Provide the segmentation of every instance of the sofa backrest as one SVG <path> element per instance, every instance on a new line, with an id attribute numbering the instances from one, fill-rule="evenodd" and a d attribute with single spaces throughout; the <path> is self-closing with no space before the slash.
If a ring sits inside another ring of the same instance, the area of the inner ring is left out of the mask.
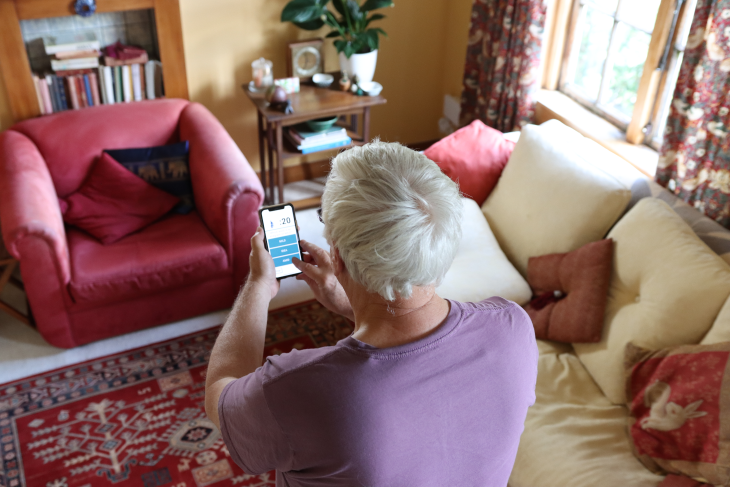
<path id="1" fill-rule="evenodd" d="M 78 189 L 85 178 L 92 164 L 104 149 L 138 148 L 169 144 L 179 141 L 178 124 L 180 114 L 189 102 L 181 99 L 162 99 L 130 103 L 124 103 L 67 111 L 20 122 L 9 129 L 22 133 L 33 141 L 44 157 L 59 197 L 64 197 Z"/>

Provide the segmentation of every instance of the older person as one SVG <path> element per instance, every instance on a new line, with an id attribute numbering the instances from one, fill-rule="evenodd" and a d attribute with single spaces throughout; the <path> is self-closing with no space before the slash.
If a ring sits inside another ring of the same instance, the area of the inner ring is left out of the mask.
<path id="1" fill-rule="evenodd" d="M 440 298 L 434 290 L 451 265 L 460 241 L 462 204 L 457 186 L 424 156 L 398 144 L 376 142 L 340 153 L 334 160 L 322 200 L 322 217 L 330 252 L 303 241 L 304 260 L 295 262 L 320 303 L 354 321 L 354 333 L 334 346 L 297 351 L 269 358 L 261 367 L 268 303 L 278 290 L 273 262 L 264 248 L 262 230 L 252 237 L 251 273 L 211 353 L 206 386 L 206 411 L 220 428 L 232 459 L 249 474 L 277 470 L 277 486 L 333 485 L 392 486 L 505 486 L 510 475 L 528 407 L 533 404 L 538 355 L 533 329 L 528 316 L 518 305 L 497 297 L 477 303 L 461 303 Z"/>

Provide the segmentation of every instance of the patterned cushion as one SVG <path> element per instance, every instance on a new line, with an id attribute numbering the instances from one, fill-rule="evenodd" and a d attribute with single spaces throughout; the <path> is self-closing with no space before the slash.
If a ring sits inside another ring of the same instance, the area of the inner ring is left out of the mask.
<path id="1" fill-rule="evenodd" d="M 130 171 L 154 186 L 180 198 L 180 202 L 174 209 L 177 213 L 186 214 L 195 208 L 194 200 L 188 162 L 188 141 L 169 145 L 145 148 L 140 148 L 109 150 L 104 151 Z"/>
<path id="2" fill-rule="evenodd" d="M 730 431 L 725 423 L 730 413 L 730 403 L 728 399 L 730 342 L 711 345 L 686 345 L 655 351 L 646 350 L 629 343 L 625 350 L 626 392 L 630 415 L 629 430 L 634 452 L 641 462 L 654 473 L 661 474 L 670 473 L 681 474 L 716 485 L 727 485 L 730 481 L 730 472 L 727 467 L 730 462 Z"/>

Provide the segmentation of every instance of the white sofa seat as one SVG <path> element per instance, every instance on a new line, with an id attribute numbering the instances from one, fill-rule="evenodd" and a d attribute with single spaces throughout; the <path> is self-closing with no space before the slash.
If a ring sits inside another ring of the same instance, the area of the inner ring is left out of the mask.
<path id="1" fill-rule="evenodd" d="M 653 474 L 642 465 L 632 453 L 626 432 L 628 411 L 625 407 L 611 404 L 601 391 L 568 345 L 537 340 L 540 353 L 536 391 L 536 404 L 529 408 L 516 460 L 509 482 L 509 487 L 617 487 L 656 487 L 664 477 Z"/>
<path id="2" fill-rule="evenodd" d="M 462 237 L 459 249 L 453 263 L 436 292 L 441 297 L 462 302 L 477 302 L 493 296 L 499 296 L 522 305 L 531 299 L 531 289 L 525 280 L 507 258 L 499 245 L 478 205 L 472 199 L 462 198 L 463 206 Z"/>

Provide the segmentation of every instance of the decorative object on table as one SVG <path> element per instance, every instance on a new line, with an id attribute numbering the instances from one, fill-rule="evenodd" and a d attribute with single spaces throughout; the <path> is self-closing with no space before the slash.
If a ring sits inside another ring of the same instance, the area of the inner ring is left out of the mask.
<path id="1" fill-rule="evenodd" d="M 596 242 L 592 242 L 572 252 L 551 254 L 529 258 L 528 263 L 527 280 L 532 290 L 534 298 L 524 307 L 533 322 L 536 338 L 567 343 L 593 343 L 601 341 L 613 259 L 613 240 L 604 239 Z"/>
<path id="2" fill-rule="evenodd" d="M 326 131 L 332 127 L 337 121 L 339 117 L 335 115 L 335 116 L 316 119 L 305 122 L 306 126 L 313 132 L 317 133 Z"/>
<path id="3" fill-rule="evenodd" d="M 347 131 L 344 127 L 336 127 L 331 126 L 323 130 L 312 130 L 308 123 L 304 123 L 289 128 L 284 132 L 286 137 L 292 144 L 295 148 L 305 154 L 344 146 L 352 143 L 352 139 L 348 136 Z"/>
<path id="4" fill-rule="evenodd" d="M 265 95 L 265 99 L 271 108 L 275 110 L 280 111 L 286 114 L 293 113 L 293 108 L 285 90 L 280 86 L 273 85 L 268 88 Z"/>
<path id="5" fill-rule="evenodd" d="M 339 82 L 339 89 L 342 91 L 349 91 L 351 87 L 352 83 L 347 73 L 348 72 L 343 71 L 342 70 L 341 75 Z"/>
<path id="6" fill-rule="evenodd" d="M 688 476 L 715 485 L 729 485 L 730 475 L 727 466 L 730 462 L 730 456 L 725 447 L 730 441 L 730 433 L 726 423 L 730 410 L 730 404 L 727 400 L 730 359 L 730 343 L 724 342 L 708 345 L 684 345 L 654 350 L 645 349 L 630 342 L 626 345 L 624 357 L 625 385 L 629 415 L 628 430 L 633 453 L 652 472 L 663 475 L 669 472 Z"/>
<path id="7" fill-rule="evenodd" d="M 125 149 L 103 150 L 128 170 L 146 181 L 150 184 L 180 199 L 174 209 L 176 213 L 187 214 L 195 208 L 192 185 L 189 168 L 189 145 L 186 140 L 179 143 L 153 147 Z"/>
<path id="8" fill-rule="evenodd" d="M 68 196 L 58 199 L 64 222 L 88 233 L 106 245 L 111 244 L 150 225 L 166 214 L 179 203 L 180 199 L 150 184 L 140 177 L 132 173 L 116 161 L 107 153 L 103 153 L 93 165 L 89 174 L 80 188 Z"/>
<path id="9" fill-rule="evenodd" d="M 376 65 L 379 45 L 379 35 L 387 35 L 381 28 L 369 26 L 374 21 L 383 19 L 384 15 L 377 13 L 367 16 L 372 10 L 394 6 L 393 0 L 366 0 L 361 6 L 357 0 L 332 0 L 335 13 L 327 8 L 331 0 L 291 0 L 282 11 L 281 22 L 288 21 L 305 30 L 317 30 L 326 25 L 333 29 L 326 37 L 335 38 L 334 45 L 339 55 L 340 69 L 351 76 L 357 74 L 361 82 L 372 81 Z"/>
<path id="10" fill-rule="evenodd" d="M 436 163 L 447 176 L 458 183 L 463 196 L 473 199 L 477 204 L 482 205 L 496 185 L 515 147 L 515 143 L 505 139 L 502 133 L 486 125 L 479 120 L 475 121 L 437 142 L 424 151 L 424 155 Z"/>
<path id="11" fill-rule="evenodd" d="M 90 17 L 95 13 L 96 9 L 96 4 L 95 0 L 76 0 L 74 4 L 74 9 L 76 14 L 82 17 Z"/>
<path id="12" fill-rule="evenodd" d="M 539 75 L 542 47 L 542 37 L 545 23 L 546 3 L 541 0 L 501 0 L 497 2 L 473 2 L 471 21 L 464 74 L 461 109 L 461 126 L 465 125 L 476 119 L 480 119 L 486 124 L 503 132 L 517 131 L 534 119 L 534 95 L 539 88 Z M 510 19 L 509 24 L 503 19 Z"/>
<path id="13" fill-rule="evenodd" d="M 362 82 L 358 84 L 360 89 L 364 92 L 365 95 L 370 96 L 378 96 L 384 87 L 378 82 L 371 81 L 369 82 Z"/>
<path id="14" fill-rule="evenodd" d="M 125 487 L 185 485 L 190 486 L 240 486 L 275 487 L 275 471 L 249 476 L 231 460 L 219 431 L 206 416 L 204 405 L 205 374 L 211 350 L 220 330 L 219 326 L 166 341 L 92 360 L 0 385 L 0 395 L 13 406 L 3 409 L 2 425 L 4 469 L 0 469 L 1 485 L 34 486 L 72 486 Z M 334 345 L 352 333 L 352 323 L 315 302 L 307 302 L 269 312 L 262 358 L 288 352 Z M 8 468 L 8 458 L 14 459 L 16 467 Z"/>
<path id="15" fill-rule="evenodd" d="M 334 79 L 333 75 L 321 73 L 316 73 L 318 74 L 313 75 L 312 80 L 317 86 L 322 87 L 329 87 L 333 83 Z"/>
<path id="16" fill-rule="evenodd" d="M 305 79 L 311 79 L 315 74 L 324 72 L 324 61 L 322 53 L 323 39 L 319 38 L 305 40 L 289 43 L 287 51 L 287 76 Z"/>
<path id="17" fill-rule="evenodd" d="M 726 0 L 699 0 L 697 4 L 670 109 L 656 174 L 656 181 L 686 203 L 725 227 L 730 228 L 730 109 L 725 97 L 730 79 L 730 58 L 726 39 L 730 31 L 730 2 Z"/>
<path id="18" fill-rule="evenodd" d="M 300 90 L 300 79 L 297 77 L 291 77 L 287 78 L 278 79 L 274 80 L 274 85 L 282 87 L 287 94 L 298 93 Z"/>
<path id="19" fill-rule="evenodd" d="M 272 69 L 273 65 L 272 61 L 267 60 L 263 57 L 251 62 L 253 79 L 249 84 L 249 89 L 252 91 L 266 91 L 268 87 L 273 85 L 273 71 Z"/>

